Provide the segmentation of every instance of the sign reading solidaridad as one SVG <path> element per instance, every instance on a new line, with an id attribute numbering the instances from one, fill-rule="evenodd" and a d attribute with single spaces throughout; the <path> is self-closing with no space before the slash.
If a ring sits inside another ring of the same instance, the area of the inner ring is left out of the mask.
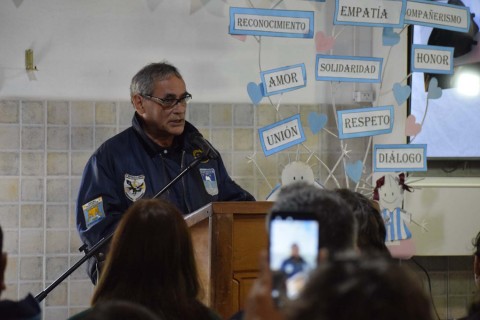
<path id="1" fill-rule="evenodd" d="M 319 54 L 316 57 L 316 80 L 323 81 L 356 82 L 362 82 L 377 83 L 381 82 L 381 76 L 383 60 L 382 58 L 368 57 L 344 56 L 327 55 Z"/>

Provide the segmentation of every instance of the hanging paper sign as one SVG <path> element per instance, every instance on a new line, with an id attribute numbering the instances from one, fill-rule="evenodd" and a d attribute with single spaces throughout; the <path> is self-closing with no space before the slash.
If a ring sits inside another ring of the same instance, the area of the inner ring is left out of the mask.
<path id="1" fill-rule="evenodd" d="M 353 25 L 377 27 L 403 27 L 405 11 L 407 6 L 407 1 L 405 0 L 336 0 L 336 3 L 334 19 L 334 24 L 345 25 Z"/>
<path id="2" fill-rule="evenodd" d="M 344 139 L 385 134 L 392 132 L 394 120 L 394 111 L 393 106 L 384 106 L 380 107 L 355 109 L 337 111 L 337 117 L 339 132 L 339 138 Z"/>
<path id="3" fill-rule="evenodd" d="M 288 66 L 276 69 L 261 72 L 261 77 L 264 87 L 264 95 L 268 96 L 281 93 L 298 89 L 306 86 L 306 70 L 304 64 L 297 64 L 299 65 Z"/>
<path id="4" fill-rule="evenodd" d="M 411 72 L 422 72 L 442 74 L 453 74 L 453 63 L 454 47 L 447 47 L 423 45 L 413 44 L 411 52 Z"/>
<path id="5" fill-rule="evenodd" d="M 409 0 L 407 3 L 407 7 L 404 20 L 406 24 L 412 24 L 421 25 L 461 32 L 468 32 L 469 30 L 471 21 L 470 16 L 470 11 L 468 7 L 454 5 L 432 1 L 416 0 Z"/>
<path id="6" fill-rule="evenodd" d="M 427 171 L 426 152 L 427 144 L 393 144 L 391 145 L 374 145 L 374 172 L 412 171 Z"/>
<path id="7" fill-rule="evenodd" d="M 294 145 L 302 143 L 306 140 L 303 128 L 300 119 L 300 115 L 298 114 L 281 121 L 259 129 L 259 134 L 260 140 L 264 154 L 268 156 L 290 147 Z"/>
<path id="8" fill-rule="evenodd" d="M 383 58 L 367 57 L 343 56 L 326 55 L 318 54 L 316 57 L 316 80 L 321 81 L 359 82 L 364 82 L 377 83 L 381 82 L 381 77 Z"/>
<path id="9" fill-rule="evenodd" d="M 249 35 L 296 38 L 313 38 L 314 30 L 314 12 L 310 11 L 302 11 L 265 9 L 230 7 L 230 18 L 229 33 L 233 35 Z"/>

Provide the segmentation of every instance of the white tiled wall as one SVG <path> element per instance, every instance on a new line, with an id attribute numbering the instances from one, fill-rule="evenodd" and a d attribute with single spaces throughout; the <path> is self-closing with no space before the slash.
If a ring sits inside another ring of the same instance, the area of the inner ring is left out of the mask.
<path id="1" fill-rule="evenodd" d="M 90 155 L 102 142 L 130 125 L 133 110 L 129 102 L 57 101 L 13 101 L 0 101 L 0 222 L 5 234 L 4 249 L 9 255 L 6 277 L 7 289 L 2 298 L 22 299 L 28 291 L 36 296 L 82 257 L 78 249 L 81 245 L 75 226 L 74 206 L 83 167 Z M 277 183 L 283 166 L 296 159 L 307 161 L 311 165 L 316 178 L 323 183 L 330 173 L 326 167 L 333 168 L 341 153 L 341 145 L 337 137 L 325 131 L 315 135 L 309 130 L 307 117 L 310 112 L 319 112 L 327 115 L 329 119 L 327 129 L 333 133 L 337 131 L 331 106 L 311 105 L 283 105 L 278 112 L 274 106 L 268 104 L 256 106 L 245 104 L 192 104 L 188 108 L 188 118 L 221 153 L 227 169 L 234 180 L 262 201 Z M 42 304 L 45 319 L 63 319 L 88 307 L 93 287 L 85 272 L 85 265 L 81 267 L 49 294 Z M 471 283 L 471 271 L 468 266 L 450 271 L 448 264 L 434 270 L 433 279 L 435 297 L 444 318 L 455 310 L 460 310 L 471 293 L 471 285 L 463 286 L 463 282 Z M 268 157 L 264 156 L 258 138 L 258 129 L 262 127 L 300 112 L 307 140 L 302 146 L 289 149 Z M 368 138 L 346 140 L 351 161 L 363 160 L 368 143 Z M 326 183 L 327 187 L 347 186 L 343 166 L 339 166 L 334 173 L 335 179 L 330 178 Z M 372 160 L 367 156 L 365 177 L 369 175 Z M 426 262 L 438 261 L 433 258 Z"/>

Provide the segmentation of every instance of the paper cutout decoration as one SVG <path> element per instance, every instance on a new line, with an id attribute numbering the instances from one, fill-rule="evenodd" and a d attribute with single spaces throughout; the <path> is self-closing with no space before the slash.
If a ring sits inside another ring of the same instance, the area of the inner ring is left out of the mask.
<path id="1" fill-rule="evenodd" d="M 353 109 L 343 110 L 337 111 L 337 126 L 339 130 L 339 138 L 344 139 L 387 134 L 392 132 L 394 121 L 394 111 L 393 106 L 382 106 L 380 107 Z"/>
<path id="2" fill-rule="evenodd" d="M 427 171 L 426 152 L 427 144 L 374 144 L 373 162 L 374 172 L 417 171 Z"/>
<path id="3" fill-rule="evenodd" d="M 281 178 L 281 184 L 277 184 L 267 197 L 266 200 L 270 201 L 274 201 L 276 200 L 281 187 L 292 183 L 299 182 L 305 182 L 313 185 L 323 189 L 323 186 L 315 180 L 313 171 L 311 167 L 307 163 L 299 161 L 292 161 L 284 167 L 282 171 Z"/>
<path id="4" fill-rule="evenodd" d="M 416 122 L 416 117 L 413 115 L 409 115 L 406 120 L 405 131 L 405 135 L 408 136 L 415 136 L 419 133 L 420 133 L 422 128 L 421 124 L 417 123 Z"/>
<path id="5" fill-rule="evenodd" d="M 441 74 L 452 74 L 454 65 L 454 47 L 450 47 L 426 45 L 413 44 L 411 51 L 411 72 L 421 72 Z"/>
<path id="6" fill-rule="evenodd" d="M 434 77 L 429 81 L 428 90 L 427 99 L 437 99 L 441 97 L 442 95 L 442 90 L 439 86 L 438 88 L 438 80 Z"/>
<path id="7" fill-rule="evenodd" d="M 360 82 L 377 83 L 381 82 L 381 78 L 383 59 L 384 58 L 352 56 L 341 56 L 317 54 L 316 57 L 316 81 Z"/>
<path id="8" fill-rule="evenodd" d="M 230 17 L 229 34 L 235 34 L 265 36 L 295 38 L 313 38 L 314 26 L 314 11 L 309 11 L 287 10 L 250 8 L 230 7 Z"/>
<path id="9" fill-rule="evenodd" d="M 262 100 L 263 96 L 263 84 L 261 83 L 257 85 L 257 84 L 253 82 L 249 82 L 247 86 L 247 91 L 250 98 L 253 104 L 256 105 Z"/>
<path id="10" fill-rule="evenodd" d="M 401 28 L 404 24 L 404 17 L 407 5 L 407 0 L 400 0 L 396 1 L 386 0 L 367 1 L 349 0 L 335 0 L 336 4 L 334 18 L 334 24 L 347 25 L 352 25 L 376 27 L 394 27 Z"/>
<path id="11" fill-rule="evenodd" d="M 438 2 L 423 0 L 409 0 L 407 3 L 407 7 L 404 19 L 405 24 L 414 24 L 455 31 L 464 33 L 469 31 L 471 21 L 470 16 L 470 11 L 468 7 L 454 5 Z M 440 15 L 444 19 L 439 19 Z"/>
<path id="12" fill-rule="evenodd" d="M 376 186 L 374 190 L 374 200 L 378 200 L 381 210 L 381 214 L 384 221 L 387 232 L 385 242 L 393 257 L 407 259 L 414 255 L 415 251 L 415 247 L 412 238 L 412 234 L 406 223 L 412 222 L 412 214 L 408 213 L 402 209 L 405 190 L 411 191 L 411 188 L 405 184 L 405 175 L 402 173 L 398 175 L 394 174 L 388 174 L 380 178 L 376 182 Z"/>
<path id="13" fill-rule="evenodd" d="M 263 96 L 269 96 L 294 90 L 302 88 L 306 86 L 306 69 L 304 64 L 296 64 L 298 65 L 287 66 L 279 68 L 266 71 L 262 71 L 260 75 L 262 80 L 263 86 Z"/>
<path id="14" fill-rule="evenodd" d="M 323 52 L 328 51 L 333 48 L 333 47 L 335 43 L 335 38 L 330 36 L 327 37 L 322 31 L 318 31 L 315 35 L 315 38 L 316 52 Z"/>
<path id="15" fill-rule="evenodd" d="M 16 8 L 18 8 L 22 5 L 23 1 L 24 0 L 12 0 Z"/>
<path id="16" fill-rule="evenodd" d="M 363 165 L 362 161 L 359 160 L 353 163 L 347 163 L 346 166 L 346 170 L 347 176 L 351 179 L 356 183 L 358 183 L 360 181 L 363 170 Z"/>
<path id="17" fill-rule="evenodd" d="M 268 156 L 298 144 L 303 143 L 306 139 L 300 119 L 300 113 L 293 116 L 259 129 L 259 136 L 263 151 L 266 157 Z"/>
<path id="18" fill-rule="evenodd" d="M 244 42 L 246 41 L 246 37 L 248 36 L 244 35 L 230 35 L 234 38 L 240 41 Z"/>
<path id="19" fill-rule="evenodd" d="M 308 116 L 308 124 L 312 133 L 315 134 L 319 133 L 325 126 L 328 120 L 328 119 L 327 115 L 314 112 L 310 112 Z"/>
<path id="20" fill-rule="evenodd" d="M 400 35 L 399 34 L 394 32 L 393 28 L 389 27 L 384 27 L 383 29 L 382 36 L 382 40 L 383 46 L 394 46 L 399 43 L 400 39 Z"/>
<path id="21" fill-rule="evenodd" d="M 403 86 L 399 83 L 395 83 L 393 87 L 393 91 L 395 99 L 396 99 L 397 105 L 401 105 L 407 100 L 411 93 L 411 87 L 408 85 Z"/>

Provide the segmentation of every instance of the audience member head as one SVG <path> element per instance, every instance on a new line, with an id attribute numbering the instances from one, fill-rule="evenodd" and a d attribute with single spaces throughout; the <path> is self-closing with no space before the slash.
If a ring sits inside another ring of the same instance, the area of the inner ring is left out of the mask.
<path id="1" fill-rule="evenodd" d="M 271 211 L 273 212 L 286 211 L 294 213 L 308 212 L 313 213 L 317 216 L 320 226 L 320 233 L 319 242 L 320 248 L 326 248 L 332 254 L 339 251 L 353 249 L 355 246 L 356 234 L 355 220 L 352 212 L 349 208 L 337 193 L 325 189 L 321 189 L 308 183 L 299 182 L 286 185 L 282 188 L 276 201 L 273 205 Z"/>
<path id="2" fill-rule="evenodd" d="M 480 289 L 480 232 L 479 232 L 473 242 L 474 247 L 475 251 L 474 256 L 474 273 L 476 287 Z"/>
<path id="3" fill-rule="evenodd" d="M 390 253 L 385 244 L 386 231 L 384 223 L 379 210 L 375 205 L 374 202 L 363 195 L 357 192 L 344 188 L 335 190 L 345 201 L 349 206 L 352 211 L 357 222 L 357 246 L 362 252 L 369 253 L 384 253 L 390 257 Z"/>
<path id="4" fill-rule="evenodd" d="M 113 300 L 104 302 L 96 305 L 91 310 L 82 320 L 163 320 L 148 309 L 142 305 L 129 301 Z"/>
<path id="5" fill-rule="evenodd" d="M 92 299 L 92 305 L 102 302 L 116 299 L 136 302 L 147 307 L 159 315 L 163 315 L 168 319 L 202 319 L 202 312 L 208 311 L 197 299 L 200 288 L 190 233 L 182 215 L 176 207 L 165 200 L 157 199 L 143 199 L 135 202 L 125 213 L 115 231 L 100 280 Z"/>
<path id="6" fill-rule="evenodd" d="M 320 320 L 349 320 L 353 319 L 360 320 L 396 320 L 413 319 L 432 320 L 433 316 L 428 298 L 421 285 L 419 280 L 412 272 L 402 265 L 394 264 L 392 260 L 379 256 L 375 258 L 362 256 L 342 257 L 338 256 L 329 261 L 323 261 L 311 276 L 309 281 L 298 299 L 294 300 L 285 310 L 288 319 L 293 320 L 313 319 Z"/>
<path id="7" fill-rule="evenodd" d="M 0 227 L 0 295 L 6 288 L 4 278 L 7 262 L 7 254 L 3 252 L 3 232 L 1 226 Z"/>

